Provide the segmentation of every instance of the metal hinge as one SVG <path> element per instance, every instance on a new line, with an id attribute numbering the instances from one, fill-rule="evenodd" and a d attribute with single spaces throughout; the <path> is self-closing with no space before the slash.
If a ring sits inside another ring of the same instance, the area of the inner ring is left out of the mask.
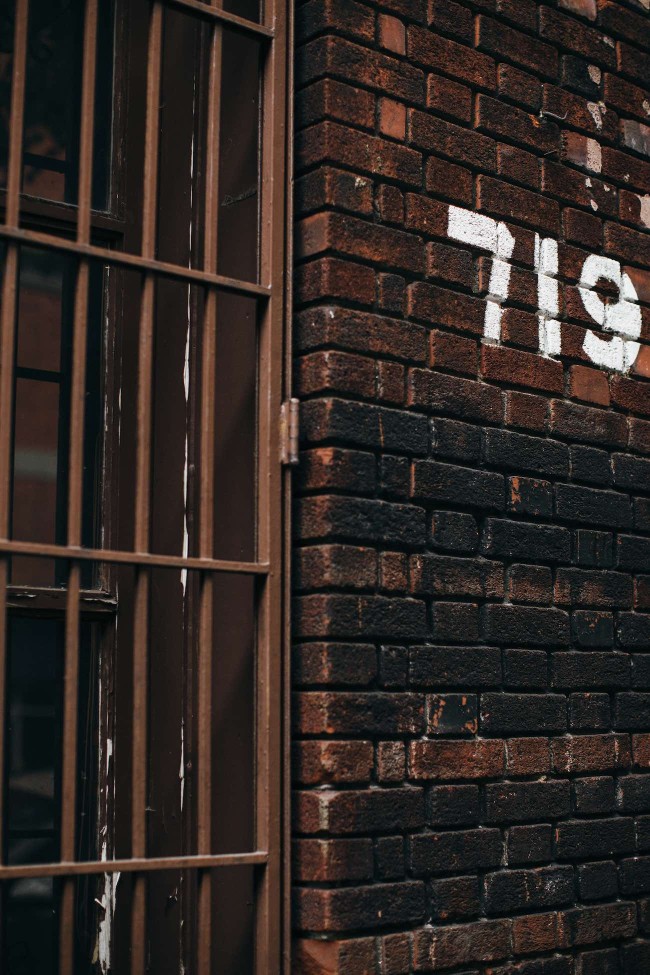
<path id="1" fill-rule="evenodd" d="M 280 424 L 280 436 L 281 464 L 286 465 L 297 465 L 299 460 L 298 450 L 299 434 L 299 399 L 291 398 L 283 403 L 281 407 Z"/>

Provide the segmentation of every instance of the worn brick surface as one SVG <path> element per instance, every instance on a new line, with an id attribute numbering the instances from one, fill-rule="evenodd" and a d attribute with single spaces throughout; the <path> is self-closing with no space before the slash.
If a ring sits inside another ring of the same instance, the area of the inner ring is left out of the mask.
<path id="1" fill-rule="evenodd" d="M 312 0 L 297 3 L 294 318 L 294 384 L 301 401 L 302 460 L 294 476 L 293 634 L 294 975 L 650 975 L 650 2 L 641 0 Z M 499 266 L 479 238 L 454 240 L 448 235 L 450 205 L 500 221 L 499 244 L 512 235 L 508 296 L 501 308 L 499 341 L 484 338 L 487 304 L 496 302 Z M 584 264 L 591 254 L 621 263 L 628 321 L 641 321 L 640 334 L 614 334 L 602 326 L 617 314 L 618 282 L 598 280 L 603 319 L 596 323 L 580 290 Z M 540 355 L 539 302 L 543 290 L 547 316 L 557 320 L 562 351 Z M 558 241 L 557 266 L 538 279 L 538 234 Z M 633 338 L 629 361 L 610 355 L 617 342 Z M 601 348 L 602 361 L 594 361 L 589 342 Z"/>

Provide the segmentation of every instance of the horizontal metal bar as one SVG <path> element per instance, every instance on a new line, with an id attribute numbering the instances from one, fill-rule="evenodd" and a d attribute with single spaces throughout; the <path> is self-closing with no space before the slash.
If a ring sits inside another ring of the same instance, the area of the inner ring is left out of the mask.
<path id="1" fill-rule="evenodd" d="M 256 36 L 263 40 L 272 40 L 276 34 L 273 29 L 238 16 L 197 0 L 164 0 L 165 5 L 197 14 L 207 19 L 218 22 L 228 27 Z"/>
<path id="2" fill-rule="evenodd" d="M 78 210 L 77 205 L 63 202 L 46 200 L 31 196 L 23 191 L 20 197 L 20 220 L 21 226 L 27 227 L 30 221 L 38 224 L 41 229 L 45 225 L 54 225 L 61 228 L 61 232 L 74 234 L 77 224 Z M 100 234 L 105 237 L 122 237 L 125 231 L 125 221 L 103 211 L 91 210 L 91 218 L 92 230 L 94 235 Z M 4 215 L 6 211 L 6 193 L 5 189 L 0 190 L 0 226 L 4 223 Z"/>
<path id="3" fill-rule="evenodd" d="M 113 860 L 80 862 L 72 861 L 54 863 L 5 866 L 0 867 L 0 882 L 26 878 L 88 875 L 109 873 L 136 872 L 140 873 L 167 870 L 192 869 L 213 869 L 242 866 L 264 866 L 268 861 L 268 853 L 264 851 L 255 851 L 248 853 L 147 858 L 117 859 Z"/>
<path id="4" fill-rule="evenodd" d="M 87 561 L 92 561 L 139 566 L 149 566 L 153 568 L 174 568 L 248 575 L 268 575 L 270 563 L 241 562 L 215 559 L 175 556 L 170 555 L 87 548 L 0 539 L 0 551 L 17 555 Z"/>
<path id="5" fill-rule="evenodd" d="M 8 585 L 6 596 L 6 606 L 12 610 L 21 610 L 29 609 L 30 613 L 45 615 L 53 614 L 58 616 L 64 611 L 67 599 L 67 590 L 43 587 Z M 118 607 L 117 600 L 114 596 L 99 590 L 81 590 L 79 594 L 81 615 L 85 618 L 96 618 L 115 615 Z"/>
<path id="6" fill-rule="evenodd" d="M 144 272 L 151 272 L 160 276 L 216 288 L 222 291 L 242 295 L 267 299 L 271 297 L 271 288 L 257 284 L 241 281 L 218 274 L 212 274 L 202 271 L 123 252 L 100 247 L 30 230 L 0 225 L 0 239 L 6 239 L 32 246 L 73 254 L 113 266 L 118 266 Z"/>

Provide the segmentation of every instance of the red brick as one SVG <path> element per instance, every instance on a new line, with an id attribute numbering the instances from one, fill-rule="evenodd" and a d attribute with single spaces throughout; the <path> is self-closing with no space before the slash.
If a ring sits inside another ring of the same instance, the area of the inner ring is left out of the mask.
<path id="1" fill-rule="evenodd" d="M 292 954 L 293 971 L 298 975 L 375 975 L 375 940 L 371 938 L 338 941 L 328 941 L 296 938 L 293 943 Z"/>
<path id="2" fill-rule="evenodd" d="M 573 366 L 570 371 L 570 394 L 573 398 L 587 402 L 595 403 L 602 406 L 610 406 L 610 393 L 607 375 L 601 370 L 580 366 Z"/>
<path id="3" fill-rule="evenodd" d="M 506 412 L 505 417 L 507 425 L 542 432 L 546 431 L 549 413 L 549 401 L 539 396 L 513 391 L 508 391 L 506 395 Z"/>
<path id="4" fill-rule="evenodd" d="M 294 880 L 301 882 L 317 882 L 366 881 L 372 879 L 373 865 L 372 840 L 368 839 L 327 840 L 317 839 L 298 839 L 293 842 L 292 871 Z"/>
<path id="5" fill-rule="evenodd" d="M 563 368 L 560 362 L 546 359 L 541 356 L 503 347 L 484 345 L 481 351 L 481 371 L 483 378 L 487 380 L 507 383 L 552 392 L 560 392 L 563 388 Z"/>
<path id="6" fill-rule="evenodd" d="M 478 369 L 478 346 L 476 341 L 436 330 L 431 330 L 430 363 L 432 367 L 455 372 L 476 377 Z"/>
<path id="7" fill-rule="evenodd" d="M 438 71 L 482 88 L 494 89 L 496 82 L 496 67 L 493 59 L 470 48 L 438 36 L 434 32 L 415 26 L 407 28 L 407 49 L 409 57 L 414 63 L 423 65 L 427 70 Z"/>
<path id="8" fill-rule="evenodd" d="M 551 8 L 544 7 L 540 8 L 540 36 L 553 43 L 573 51 L 590 62 L 614 68 L 616 62 L 616 52 L 614 43 L 600 31 Z M 584 11 L 587 0 L 571 0 L 576 5 L 580 4 Z"/>
<path id="9" fill-rule="evenodd" d="M 409 747 L 409 776 L 415 780 L 450 781 L 462 779 L 478 779 L 488 777 L 497 777 L 503 773 L 505 767 L 503 742 L 484 740 L 469 741 L 420 741 L 412 742 Z"/>
<path id="10" fill-rule="evenodd" d="M 545 738 L 521 738 L 507 740 L 507 774 L 513 776 L 530 776 L 546 775 L 550 770 L 550 762 L 549 741 Z"/>
<path id="11" fill-rule="evenodd" d="M 505 183 L 484 175 L 479 175 L 477 183 L 477 208 L 482 212 L 509 220 L 519 221 L 532 227 L 537 231 L 545 231 L 557 235 L 559 228 L 559 207 L 557 202 L 543 197 L 528 190 Z"/>
<path id="12" fill-rule="evenodd" d="M 499 94 L 528 108 L 538 112 L 541 107 L 543 88 L 539 79 L 509 64 L 500 64 L 498 68 L 498 86 Z"/>
<path id="13" fill-rule="evenodd" d="M 513 919 L 512 933 L 513 949 L 517 955 L 539 954 L 555 950 L 562 944 L 558 927 L 558 913 L 547 913 L 518 917 Z"/>
<path id="14" fill-rule="evenodd" d="M 595 21 L 598 13 L 596 4 L 596 0 L 558 0 L 558 6 L 570 12 L 586 18 L 587 20 Z"/>
<path id="15" fill-rule="evenodd" d="M 546 77 L 553 77 L 557 74 L 558 60 L 557 51 L 549 45 L 504 25 L 496 20 L 479 15 L 477 25 L 477 47 L 500 60 L 505 59 L 515 62 Z"/>
<path id="16" fill-rule="evenodd" d="M 650 769 L 650 734 L 645 733 L 632 735 L 632 744 L 634 760 L 634 764 L 640 768 Z"/>
<path id="17" fill-rule="evenodd" d="M 403 103 L 394 101 L 386 98 L 379 99 L 379 124 L 380 132 L 385 135 L 398 140 L 403 141 L 406 135 L 406 108 Z"/>
<path id="18" fill-rule="evenodd" d="M 614 376 L 610 385 L 612 400 L 616 405 L 631 412 L 640 413 L 645 416 L 650 416 L 650 384 L 620 376 Z"/>
<path id="19" fill-rule="evenodd" d="M 606 772 L 627 767 L 630 761 L 629 737 L 625 735 L 588 735 L 554 739 L 552 743 L 553 764 L 556 771 L 565 774 L 580 774 L 588 772 Z"/>
<path id="20" fill-rule="evenodd" d="M 472 92 L 470 88 L 442 76 L 430 74 L 427 80 L 427 107 L 442 114 L 451 116 L 465 122 L 470 122 L 472 117 Z"/>
<path id="21" fill-rule="evenodd" d="M 473 38 L 473 20 L 471 11 L 452 0 L 429 0 L 429 9 L 428 18 L 430 27 L 437 31 L 451 34 L 470 46 Z"/>
<path id="22" fill-rule="evenodd" d="M 472 173 L 467 169 L 432 155 L 426 162 L 425 173 L 425 185 L 428 192 L 471 207 L 473 200 L 473 184 Z"/>
<path id="23" fill-rule="evenodd" d="M 306 302 L 318 299 L 346 299 L 370 306 L 375 300 L 375 273 L 371 268 L 352 261 L 345 261 L 334 258 L 325 258 L 300 265 L 296 270 L 294 276 L 296 300 Z"/>
<path id="24" fill-rule="evenodd" d="M 313 124 L 327 118 L 365 128 L 374 128 L 375 120 L 375 97 L 373 93 L 327 78 L 318 81 L 301 90 L 296 97 L 296 123 L 298 128 Z"/>
<path id="25" fill-rule="evenodd" d="M 462 925 L 427 929 L 417 932 L 414 939 L 414 968 L 415 972 L 426 971 L 435 971 L 478 962 L 489 962 L 504 958 L 509 954 L 510 944 L 511 921 L 505 919 L 494 921 L 483 921 Z"/>
<path id="26" fill-rule="evenodd" d="M 397 54 L 402 55 L 406 54 L 406 32 L 404 24 L 396 18 L 385 14 L 380 14 L 378 19 L 379 37 L 379 42 L 381 46 Z"/>

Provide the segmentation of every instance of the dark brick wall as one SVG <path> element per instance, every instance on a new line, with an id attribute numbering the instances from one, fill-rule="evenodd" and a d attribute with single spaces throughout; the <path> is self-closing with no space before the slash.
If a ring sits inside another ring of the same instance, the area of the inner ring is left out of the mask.
<path id="1" fill-rule="evenodd" d="M 295 366 L 304 448 L 296 481 L 294 588 L 294 969 L 302 975 L 404 975 L 413 971 L 470 975 L 650 975 L 650 197 L 650 0 L 307 0 L 297 10 Z M 618 282 L 600 280 L 597 293 L 609 333 L 592 319 L 577 287 L 590 254 L 605 256 L 625 274 L 623 305 Z M 496 260 L 479 236 L 464 243 L 449 234 L 450 206 L 502 220 Z M 496 279 L 509 231 L 513 239 L 507 301 Z M 547 263 L 534 234 L 558 241 L 558 269 Z M 500 343 L 484 332 L 488 304 L 500 321 Z"/>

